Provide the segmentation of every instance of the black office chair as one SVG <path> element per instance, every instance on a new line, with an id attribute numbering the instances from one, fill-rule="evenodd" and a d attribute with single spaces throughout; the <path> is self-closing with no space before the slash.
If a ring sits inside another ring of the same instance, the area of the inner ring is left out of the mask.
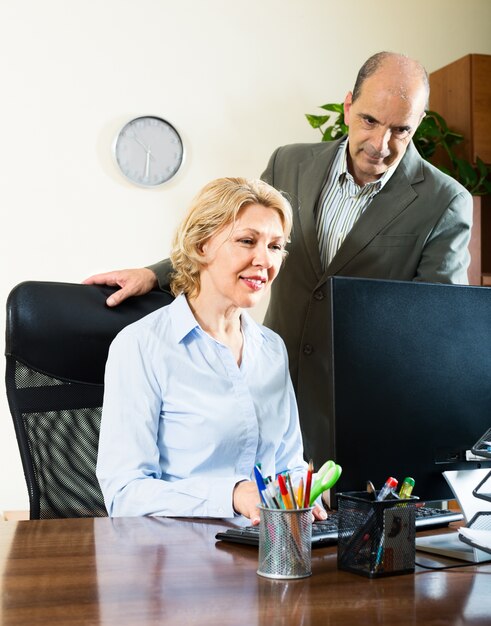
<path id="1" fill-rule="evenodd" d="M 31 519 L 106 516 L 106 511 L 95 472 L 103 393 L 104 371 L 109 345 L 114 337 L 122 328 L 174 300 L 170 293 L 154 291 L 145 296 L 129 299 L 115 308 L 106 307 L 105 300 L 115 289 L 110 287 L 48 282 L 24 282 L 14 288 L 7 299 L 6 346 L 6 387 L 29 495 Z"/>

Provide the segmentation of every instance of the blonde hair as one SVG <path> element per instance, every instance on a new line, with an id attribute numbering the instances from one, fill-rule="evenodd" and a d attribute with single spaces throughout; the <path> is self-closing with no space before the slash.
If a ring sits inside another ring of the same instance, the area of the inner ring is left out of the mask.
<path id="1" fill-rule="evenodd" d="M 201 249 L 204 243 L 219 230 L 228 224 L 233 225 L 240 210 L 251 204 L 258 204 L 274 210 L 279 214 L 286 240 L 288 240 L 292 226 L 292 210 L 289 202 L 280 192 L 261 180 L 241 178 L 220 178 L 210 182 L 197 194 L 174 236 L 170 257 L 174 271 L 171 278 L 170 286 L 173 294 L 183 293 L 191 297 L 198 295 L 200 290 L 200 269 L 202 265 Z"/>

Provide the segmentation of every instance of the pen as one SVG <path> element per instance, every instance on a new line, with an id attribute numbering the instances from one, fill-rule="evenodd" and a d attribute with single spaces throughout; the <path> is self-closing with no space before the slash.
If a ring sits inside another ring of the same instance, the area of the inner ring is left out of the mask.
<path id="1" fill-rule="evenodd" d="M 286 509 L 293 509 L 293 505 L 286 485 L 284 477 L 280 473 L 278 476 L 278 482 L 282 499 L 284 503 Z"/>
<path id="2" fill-rule="evenodd" d="M 384 485 L 378 494 L 376 500 L 379 501 L 386 499 L 396 488 L 398 484 L 397 478 L 389 477 L 386 481 Z"/>
<path id="3" fill-rule="evenodd" d="M 256 482 L 262 502 L 263 502 L 264 506 L 269 507 L 268 502 L 265 495 L 266 486 L 263 479 L 262 475 L 257 465 L 254 465 L 254 473 Z"/>
<path id="4" fill-rule="evenodd" d="M 384 537 L 383 532 L 380 538 L 378 547 L 376 555 L 375 562 L 374 566 L 376 571 L 380 571 L 382 564 L 384 553 Z"/>
<path id="5" fill-rule="evenodd" d="M 308 508 L 310 505 L 310 496 L 312 479 L 313 469 L 313 462 L 311 459 L 308 466 L 304 497 L 304 505 L 303 503 L 304 508 Z"/>
<path id="6" fill-rule="evenodd" d="M 269 482 L 266 487 L 266 490 L 269 497 L 274 505 L 277 509 L 281 509 L 282 508 L 280 503 L 277 497 L 276 487 L 274 483 L 273 482 Z"/>

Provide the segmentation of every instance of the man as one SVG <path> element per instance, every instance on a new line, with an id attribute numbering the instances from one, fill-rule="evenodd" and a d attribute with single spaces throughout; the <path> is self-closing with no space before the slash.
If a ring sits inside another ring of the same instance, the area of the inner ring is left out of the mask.
<path id="1" fill-rule="evenodd" d="M 282 336 L 287 346 L 291 375 L 296 392 L 306 455 L 318 467 L 329 455 L 328 443 L 331 429 L 327 385 L 329 363 L 327 358 L 330 340 L 326 321 L 328 314 L 326 282 L 330 275 L 467 284 L 468 248 L 472 216 L 472 198 L 465 188 L 420 158 L 411 140 L 423 117 L 429 93 L 428 77 L 423 67 L 417 62 L 399 54 L 381 52 L 368 59 L 359 72 L 353 92 L 348 93 L 344 102 L 345 120 L 349 128 L 348 137 L 330 143 L 288 145 L 277 149 L 272 156 L 262 178 L 287 195 L 294 209 L 294 227 L 285 268 L 274 285 L 264 323 Z M 144 293 L 159 284 L 162 289 L 168 283 L 169 263 L 165 261 L 149 268 L 96 275 L 84 282 L 116 284 L 122 287 L 107 303 L 114 306 L 127 297 Z"/>

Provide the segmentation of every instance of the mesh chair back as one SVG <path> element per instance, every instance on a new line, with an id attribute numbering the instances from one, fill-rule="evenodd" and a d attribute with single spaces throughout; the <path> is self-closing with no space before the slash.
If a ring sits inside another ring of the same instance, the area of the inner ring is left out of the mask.
<path id="1" fill-rule="evenodd" d="M 105 362 L 111 341 L 124 326 L 171 302 L 173 298 L 169 293 L 155 291 L 141 297 L 128 299 L 116 308 L 107 307 L 104 300 L 116 290 L 110 287 L 48 282 L 23 282 L 13 289 L 7 302 L 6 347 L 6 387 L 29 495 L 31 519 L 105 516 L 106 512 L 95 472 L 102 403 Z"/>

